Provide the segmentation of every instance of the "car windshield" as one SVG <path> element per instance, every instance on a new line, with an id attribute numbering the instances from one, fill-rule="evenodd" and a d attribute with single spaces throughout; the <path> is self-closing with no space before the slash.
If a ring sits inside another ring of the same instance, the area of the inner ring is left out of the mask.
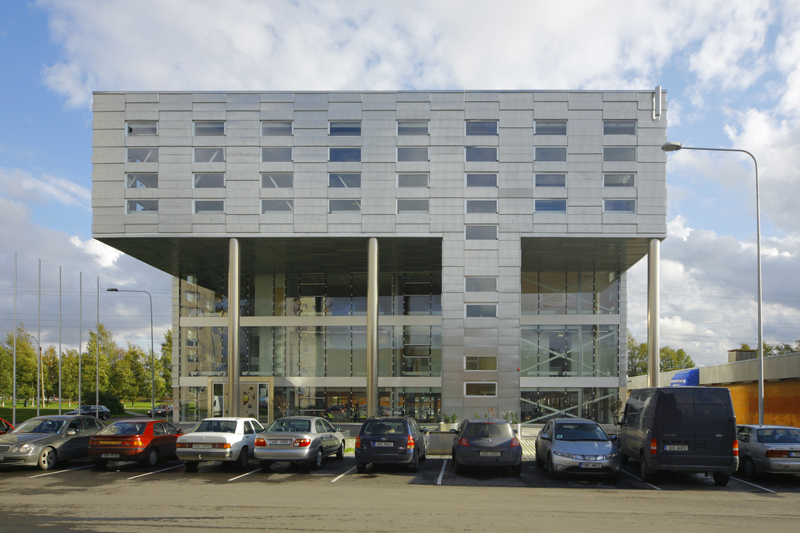
<path id="1" fill-rule="evenodd" d="M 381 435 L 402 434 L 406 433 L 404 421 L 371 420 L 370 420 L 365 423 L 362 434 L 365 435 Z"/>
<path id="2" fill-rule="evenodd" d="M 513 436 L 510 424 L 480 423 L 469 423 L 465 429 L 464 434 L 465 437 L 483 438 L 500 437 L 504 437 L 509 438 Z"/>
<path id="3" fill-rule="evenodd" d="M 231 433 L 235 433 L 236 425 L 236 421 L 216 420 L 202 420 L 191 432 L 212 432 Z"/>
<path id="4" fill-rule="evenodd" d="M 310 430 L 311 424 L 309 420 L 295 419 L 279 419 L 269 426 L 266 431 L 271 432 L 309 432 Z"/>
<path id="5" fill-rule="evenodd" d="M 769 429 L 759 429 L 757 432 L 757 438 L 759 442 L 766 444 L 795 444 L 800 443 L 800 429 L 794 428 L 773 428 Z"/>
<path id="6" fill-rule="evenodd" d="M 99 435 L 142 435 L 146 429 L 147 423 L 116 422 L 106 427 L 97 434 Z"/>
<path id="7" fill-rule="evenodd" d="M 554 435 L 556 440 L 569 441 L 607 441 L 608 437 L 599 425 L 595 423 L 561 423 L 555 425 Z"/>
<path id="8" fill-rule="evenodd" d="M 64 425 L 65 421 L 64 420 L 50 419 L 34 418 L 26 421 L 19 425 L 12 433 L 28 433 L 51 434 L 58 433 Z"/>

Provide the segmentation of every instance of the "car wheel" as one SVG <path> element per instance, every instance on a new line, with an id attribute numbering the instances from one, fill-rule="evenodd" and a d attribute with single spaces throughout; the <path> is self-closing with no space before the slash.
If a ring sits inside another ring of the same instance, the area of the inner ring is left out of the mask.
<path id="1" fill-rule="evenodd" d="M 546 466 L 547 474 L 551 479 L 555 479 L 556 478 L 556 474 L 555 470 L 553 466 L 552 457 L 548 455 Z"/>
<path id="2" fill-rule="evenodd" d="M 342 441 L 336 453 L 336 459 L 341 461 L 344 457 L 344 455 L 345 441 Z"/>
<path id="3" fill-rule="evenodd" d="M 639 472 L 641 481 L 647 483 L 651 482 L 653 479 L 653 471 L 649 469 L 646 463 L 643 452 L 639 458 Z"/>
<path id="4" fill-rule="evenodd" d="M 758 472 L 756 468 L 753 460 L 749 457 L 745 457 L 743 463 L 743 469 L 746 476 L 750 478 L 754 478 L 758 476 Z"/>
<path id="5" fill-rule="evenodd" d="M 717 486 L 726 486 L 731 478 L 730 474 L 720 473 L 719 472 L 713 474 L 714 481 Z"/>
<path id="6" fill-rule="evenodd" d="M 198 467 L 199 461 L 184 461 L 184 465 L 185 465 L 187 471 L 196 471 Z"/>
<path id="7" fill-rule="evenodd" d="M 93 460 L 94 465 L 98 468 L 104 468 L 108 464 L 108 460 L 102 459 L 97 459 Z"/>
<path id="8" fill-rule="evenodd" d="M 54 468 L 57 458 L 55 450 L 51 447 L 45 447 L 40 453 L 38 459 L 38 466 L 43 470 L 49 470 Z"/>
<path id="9" fill-rule="evenodd" d="M 512 475 L 516 476 L 520 476 L 522 472 L 522 465 L 520 462 L 520 464 L 512 466 L 511 469 Z"/>
<path id="10" fill-rule="evenodd" d="M 366 470 L 366 463 L 358 462 L 357 463 L 356 467 L 358 473 L 364 473 Z"/>
<path id="11" fill-rule="evenodd" d="M 241 449 L 239 457 L 237 459 L 236 464 L 239 470 L 243 470 L 246 469 L 249 461 L 248 450 L 246 446 Z"/>
<path id="12" fill-rule="evenodd" d="M 260 461 L 260 465 L 263 471 L 269 471 L 271 467 L 272 463 L 271 461 Z"/>
<path id="13" fill-rule="evenodd" d="M 152 467 L 156 465 L 158 461 L 158 451 L 154 448 L 150 448 L 146 453 L 145 457 L 142 459 L 141 464 L 147 467 Z"/>
<path id="14" fill-rule="evenodd" d="M 322 468 L 323 462 L 323 451 L 321 445 L 318 449 L 316 454 L 312 463 L 312 468 L 315 470 L 319 470 Z"/>
<path id="15" fill-rule="evenodd" d="M 419 455 L 417 450 L 416 447 L 413 453 L 411 462 L 408 465 L 408 469 L 412 472 L 417 472 L 419 467 Z"/>

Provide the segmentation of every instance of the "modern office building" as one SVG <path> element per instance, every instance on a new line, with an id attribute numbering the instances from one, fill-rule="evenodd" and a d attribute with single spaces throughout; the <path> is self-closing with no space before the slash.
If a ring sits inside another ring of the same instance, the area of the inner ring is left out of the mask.
<path id="1" fill-rule="evenodd" d="M 358 420 L 366 414 L 368 336 L 377 337 L 379 414 L 411 414 L 424 421 L 437 421 L 443 414 L 465 416 L 512 413 L 533 424 L 564 413 L 611 421 L 611 405 L 626 382 L 626 272 L 666 235 L 666 156 L 659 148 L 666 140 L 666 95 L 656 91 L 241 92 L 98 92 L 94 94 L 93 231 L 95 238 L 174 276 L 173 355 L 176 417 L 184 421 L 225 414 L 252 414 L 266 421 L 282 414 L 322 414 L 338 421 Z M 367 329 L 369 242 L 377 243 L 377 329 Z"/>

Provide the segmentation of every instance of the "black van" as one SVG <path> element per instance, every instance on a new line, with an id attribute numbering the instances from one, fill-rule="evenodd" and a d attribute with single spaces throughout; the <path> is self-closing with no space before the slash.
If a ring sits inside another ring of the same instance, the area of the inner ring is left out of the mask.
<path id="1" fill-rule="evenodd" d="M 664 387 L 633 390 L 628 398 L 620 425 L 620 436 L 619 443 L 623 464 L 629 457 L 639 462 L 641 479 L 648 482 L 657 470 L 712 473 L 717 485 L 727 485 L 731 474 L 738 469 L 738 443 L 736 433 L 736 422 L 729 389 L 718 387 Z"/>

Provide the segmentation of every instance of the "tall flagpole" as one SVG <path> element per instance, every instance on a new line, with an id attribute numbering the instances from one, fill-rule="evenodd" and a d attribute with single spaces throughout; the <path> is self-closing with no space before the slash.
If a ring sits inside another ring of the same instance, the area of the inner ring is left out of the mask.
<path id="1" fill-rule="evenodd" d="M 43 387 L 41 376 L 42 364 L 41 335 L 41 259 L 38 260 L 38 298 L 37 321 L 37 343 L 38 347 L 37 370 L 37 391 L 36 395 L 37 403 L 37 416 L 40 416 L 40 408 L 42 401 L 40 393 Z"/>
<path id="2" fill-rule="evenodd" d="M 59 265 L 59 362 L 59 384 L 58 388 L 59 406 L 59 415 L 62 415 L 62 269 Z"/>
<path id="3" fill-rule="evenodd" d="M 80 413 L 82 403 L 81 392 L 81 380 L 82 368 L 81 363 L 82 341 L 82 272 L 80 272 L 79 299 L 79 334 L 78 357 L 78 412 Z"/>
<path id="4" fill-rule="evenodd" d="M 12 331 L 13 341 L 13 376 L 12 399 L 12 425 L 16 426 L 16 380 L 17 372 L 16 374 L 17 344 L 17 252 L 15 252 L 14 258 L 14 323 Z"/>
<path id="5" fill-rule="evenodd" d="M 99 418 L 99 377 L 100 355 L 100 324 L 99 320 L 100 316 L 99 309 L 100 304 L 99 275 L 97 278 L 97 322 L 96 345 L 96 405 L 95 416 Z"/>

